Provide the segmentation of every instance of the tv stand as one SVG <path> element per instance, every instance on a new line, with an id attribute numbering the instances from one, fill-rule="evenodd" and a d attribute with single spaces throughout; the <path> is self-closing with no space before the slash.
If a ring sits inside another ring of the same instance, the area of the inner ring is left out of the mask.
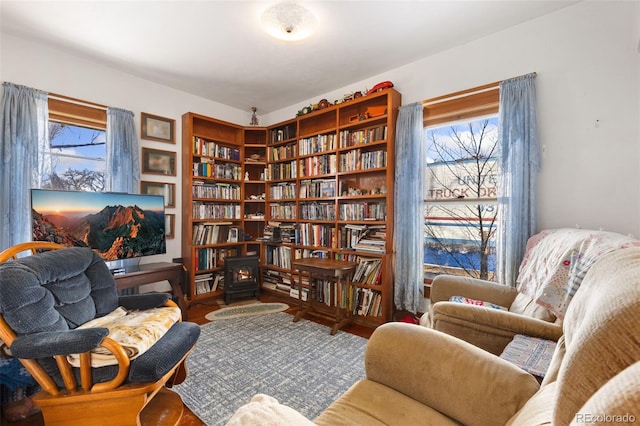
<path id="1" fill-rule="evenodd" d="M 172 289 L 172 293 L 175 297 L 182 313 L 183 320 L 188 320 L 188 309 L 181 286 L 184 270 L 183 265 L 179 263 L 160 262 L 156 263 L 141 264 L 112 270 L 118 291 L 119 290 L 130 288 L 162 281 L 168 281 Z"/>

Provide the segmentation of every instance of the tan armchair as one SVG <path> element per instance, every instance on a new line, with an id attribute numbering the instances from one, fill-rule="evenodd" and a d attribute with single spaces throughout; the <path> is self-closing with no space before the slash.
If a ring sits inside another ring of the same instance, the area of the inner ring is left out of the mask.
<path id="1" fill-rule="evenodd" d="M 435 278 L 432 283 L 429 310 L 420 320 L 421 324 L 457 337 L 498 356 L 517 334 L 557 341 L 562 334 L 561 322 L 545 309 L 537 305 L 529 298 L 511 287 L 483 280 L 461 277 L 443 275 Z M 508 308 L 508 311 L 468 304 L 463 304 L 449 301 L 452 296 L 462 296 L 491 303 Z"/>
<path id="2" fill-rule="evenodd" d="M 167 388 L 184 380 L 186 372 L 184 362 L 199 337 L 199 325 L 181 321 L 179 310 L 168 294 L 153 293 L 130 296 L 118 296 L 114 279 L 103 260 L 88 248 L 66 248 L 50 243 L 26 243 L 0 252 L 0 337 L 43 389 L 32 397 L 35 406 L 41 408 L 46 425 L 73 425 L 106 424 L 113 425 L 176 424 L 182 413 L 183 406 L 180 396 Z M 166 333 L 132 360 L 123 345 L 109 337 L 109 329 L 104 326 L 80 327 L 89 321 L 105 317 L 119 307 L 132 311 L 146 311 L 156 307 L 152 312 L 159 316 L 171 311 L 174 321 L 166 322 Z M 95 362 L 97 348 L 105 348 L 116 360 L 98 367 Z M 30 250 L 32 255 L 17 259 L 17 253 Z M 72 359 L 77 355 L 79 359 L 78 367 Z"/>
<path id="3" fill-rule="evenodd" d="M 528 239 L 525 255 L 519 270 L 516 289 L 488 281 L 444 275 L 436 277 L 432 283 L 429 310 L 421 319 L 420 323 L 464 340 L 495 354 L 500 354 L 516 334 L 557 341 L 562 333 L 561 327 L 563 315 L 586 273 L 599 257 L 612 251 L 639 245 L 640 241 L 628 236 L 610 232 L 570 228 L 559 228 L 542 231 Z M 508 309 L 504 310 L 449 301 L 452 296 L 462 296 L 467 298 L 495 304 Z"/>

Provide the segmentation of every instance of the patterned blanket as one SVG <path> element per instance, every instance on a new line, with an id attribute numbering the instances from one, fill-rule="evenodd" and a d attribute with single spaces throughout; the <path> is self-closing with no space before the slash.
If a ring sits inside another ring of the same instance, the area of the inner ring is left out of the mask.
<path id="1" fill-rule="evenodd" d="M 82 325 L 76 329 L 104 327 L 109 329 L 109 337 L 123 346 L 130 359 L 134 359 L 148 350 L 158 340 L 162 337 L 170 327 L 181 319 L 181 310 L 177 307 L 163 307 L 140 311 L 128 311 L 122 307 L 118 308 L 109 314 L 90 321 Z M 92 350 L 91 361 L 92 367 L 98 367 L 118 364 L 112 353 L 101 347 Z M 67 357 L 72 366 L 79 367 L 80 363 L 78 354 L 74 354 Z"/>
<path id="2" fill-rule="evenodd" d="M 529 238 L 524 258 L 520 266 L 517 285 L 520 292 L 529 296 L 539 304 L 549 310 L 557 317 L 562 319 L 572 298 L 590 267 L 600 256 L 613 250 L 636 246 L 640 246 L 640 241 L 631 237 L 609 232 L 566 228 L 543 231 Z"/>

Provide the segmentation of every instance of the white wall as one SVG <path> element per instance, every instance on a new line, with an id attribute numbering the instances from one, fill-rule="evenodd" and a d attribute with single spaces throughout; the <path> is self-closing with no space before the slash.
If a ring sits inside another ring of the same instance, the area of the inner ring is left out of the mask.
<path id="1" fill-rule="evenodd" d="M 353 84 L 261 117 L 261 123 L 274 123 L 292 118 L 301 107 L 324 98 L 333 100 L 353 91 L 365 89 L 380 81 L 391 80 L 403 95 L 403 104 L 409 103 L 536 71 L 540 138 L 544 147 L 543 164 L 539 182 L 539 228 L 581 225 L 585 228 L 598 228 L 640 236 L 640 56 L 638 52 L 640 2 L 582 2 L 557 12 Z M 7 81 L 86 100 L 132 110 L 138 117 L 144 112 L 176 119 L 178 142 L 181 136 L 180 118 L 183 113 L 191 111 L 236 123 L 248 123 L 249 113 L 116 71 L 85 58 L 63 53 L 36 43 L 3 34 L 0 46 L 0 80 Z M 178 214 L 176 240 L 169 240 L 166 260 L 180 256 L 180 192 L 176 208 L 167 212 Z M 179 146 L 142 140 L 142 145 L 180 152 Z M 147 175 L 142 180 L 161 181 L 165 179 Z M 178 177 L 166 179 L 171 182 L 179 184 Z"/>
<path id="2" fill-rule="evenodd" d="M 181 204 L 180 179 L 182 165 L 180 159 L 181 143 L 181 116 L 186 112 L 194 112 L 236 123 L 249 122 L 249 113 L 160 85 L 109 68 L 87 59 L 69 54 L 35 43 L 3 34 L 0 47 L 1 58 L 0 71 L 0 80 L 24 85 L 50 92 L 133 111 L 136 118 L 137 135 L 140 135 L 140 113 L 144 112 L 155 115 L 176 119 L 176 145 L 145 140 L 140 140 L 142 146 L 177 152 L 177 177 L 167 177 L 142 174 L 141 180 L 150 181 L 176 183 L 176 208 L 167 208 L 167 213 L 176 214 L 176 237 L 167 241 L 167 254 L 163 256 L 152 256 L 142 261 L 147 262 L 169 261 L 181 255 L 181 224 L 180 220 Z"/>
<path id="3" fill-rule="evenodd" d="M 567 226 L 607 230 L 640 236 L 640 100 L 640 67 L 639 40 L 640 2 L 582 2 L 557 12 L 478 40 L 319 96 L 263 117 L 263 121 L 272 123 L 291 118 L 301 107 L 325 98 L 332 100 L 341 98 L 343 94 L 371 87 L 379 81 L 391 80 L 403 96 L 403 105 L 536 71 L 540 143 L 544 147 L 542 170 L 539 176 L 538 199 L 538 225 L 540 229 Z"/>

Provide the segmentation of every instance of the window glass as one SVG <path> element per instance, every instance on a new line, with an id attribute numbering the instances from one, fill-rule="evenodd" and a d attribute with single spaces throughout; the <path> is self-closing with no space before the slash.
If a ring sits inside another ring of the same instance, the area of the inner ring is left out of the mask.
<path id="1" fill-rule="evenodd" d="M 498 118 L 496 114 L 488 116 L 425 127 L 425 140 L 427 144 L 426 173 L 426 190 L 424 208 L 424 243 L 425 253 L 424 262 L 425 280 L 443 273 L 492 279 L 495 272 L 495 243 L 497 220 L 497 130 Z"/>
<path id="2" fill-rule="evenodd" d="M 90 191 L 105 191 L 106 132 L 102 130 L 49 120 L 49 152 L 45 154 L 45 164 L 49 165 L 44 170 L 42 182 L 42 188 Z"/>

